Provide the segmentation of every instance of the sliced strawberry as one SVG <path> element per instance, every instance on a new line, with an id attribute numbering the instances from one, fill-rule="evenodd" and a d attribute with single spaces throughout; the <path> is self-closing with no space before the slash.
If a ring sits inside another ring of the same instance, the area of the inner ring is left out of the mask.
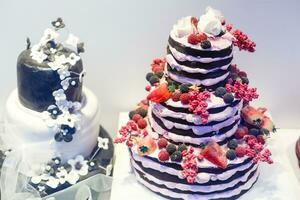
<path id="1" fill-rule="evenodd" d="M 265 116 L 262 121 L 260 125 L 260 128 L 263 128 L 269 131 L 269 132 L 273 132 L 275 131 L 275 127 L 274 124 L 270 118 Z"/>
<path id="2" fill-rule="evenodd" d="M 140 139 L 138 142 L 137 147 L 137 151 L 140 156 L 150 155 L 151 154 L 156 150 L 157 146 L 156 141 L 155 143 L 154 139 L 150 136 L 149 135 L 145 137 Z"/>
<path id="3" fill-rule="evenodd" d="M 163 83 L 160 85 L 150 93 L 147 97 L 148 100 L 156 103 L 159 103 L 167 101 L 171 96 L 171 93 L 169 92 L 167 83 Z"/>
<path id="4" fill-rule="evenodd" d="M 260 124 L 264 116 L 264 114 L 259 111 L 251 106 L 246 106 L 242 109 L 241 114 L 244 120 L 248 123 L 252 125 L 259 125 L 259 122 Z"/>
<path id="5" fill-rule="evenodd" d="M 215 142 L 211 142 L 207 144 L 205 148 L 201 153 L 205 159 L 206 159 L 217 166 L 224 169 L 226 168 L 228 163 L 227 164 L 227 159 L 225 153 L 221 148 L 219 144 Z"/>

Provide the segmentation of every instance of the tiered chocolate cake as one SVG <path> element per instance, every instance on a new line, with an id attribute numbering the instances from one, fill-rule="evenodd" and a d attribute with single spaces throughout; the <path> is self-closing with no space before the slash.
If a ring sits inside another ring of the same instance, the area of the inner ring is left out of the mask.
<path id="1" fill-rule="evenodd" d="M 5 170 L 1 175 L 1 200 L 14 199 L 11 195 L 19 195 L 28 192 L 25 188 L 32 187 L 29 197 L 37 192 L 42 196 L 46 196 L 55 192 L 71 186 L 96 174 L 101 173 L 110 175 L 113 149 L 111 140 L 105 131 L 100 132 L 98 100 L 92 91 L 83 86 L 83 78 L 85 73 L 80 55 L 84 50 L 84 45 L 77 37 L 68 33 L 67 41 L 61 41 L 59 35 L 66 32 L 65 25 L 60 17 L 56 20 L 52 22 L 53 27 L 46 29 L 43 36 L 38 43 L 32 46 L 30 40 L 27 38 L 27 48 L 20 55 L 17 62 L 17 75 L 18 87 L 9 96 L 6 106 L 6 120 L 5 133 L 1 135 L 1 140 L 6 148 L 0 150 L 7 151 L 3 166 Z M 14 189 L 9 185 L 10 179 L 20 181 Z M 14 174 L 8 174 L 10 169 L 14 170 Z M 26 175 L 26 180 L 19 177 Z"/>
<path id="2" fill-rule="evenodd" d="M 139 182 L 154 192 L 169 199 L 183 199 L 187 200 L 200 199 L 236 199 L 249 190 L 257 180 L 259 175 L 259 161 L 272 163 L 270 150 L 265 149 L 265 142 L 270 132 L 275 130 L 273 123 L 264 113 L 266 109 L 262 108 L 256 109 L 250 106 L 249 102 L 258 97 L 256 89 L 250 87 L 246 72 L 239 70 L 236 64 L 232 64 L 234 47 L 251 52 L 255 52 L 255 44 L 241 30 L 233 30 L 231 25 L 227 24 L 220 11 L 208 7 L 206 13 L 199 18 L 189 16 L 181 19 L 174 26 L 169 36 L 166 56 L 161 59 L 155 59 L 151 65 L 152 72 L 148 73 L 146 77 L 150 84 L 146 89 L 149 93 L 146 99 L 141 101 L 136 109 L 129 113 L 130 121 L 119 131 L 120 136 L 115 139 L 115 143 L 125 142 L 129 148 L 132 166 Z"/>

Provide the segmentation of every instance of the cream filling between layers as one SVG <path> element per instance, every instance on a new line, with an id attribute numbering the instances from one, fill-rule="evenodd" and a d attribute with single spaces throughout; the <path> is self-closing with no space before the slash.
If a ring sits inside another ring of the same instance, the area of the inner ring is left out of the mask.
<path id="1" fill-rule="evenodd" d="M 198 73 L 205 74 L 219 70 L 227 70 L 230 65 L 230 64 L 225 65 L 217 68 L 211 69 L 193 68 L 183 65 L 178 64 L 174 58 L 171 54 L 168 54 L 166 57 L 166 59 L 168 63 L 171 67 L 172 69 L 176 69 L 178 71 L 184 71 L 190 73 Z"/>
<path id="2" fill-rule="evenodd" d="M 245 164 L 230 170 L 228 170 L 220 174 L 214 174 L 202 172 L 200 171 L 197 176 L 196 181 L 196 182 L 201 184 L 206 183 L 210 181 L 216 181 L 218 180 L 223 181 L 228 179 L 238 172 L 243 171 L 250 168 L 252 166 L 252 162 L 249 162 Z M 132 152 L 132 159 L 139 162 L 144 166 L 142 167 L 148 168 L 172 175 L 176 176 L 181 179 L 184 179 L 181 174 L 181 171 L 170 167 L 165 166 L 167 165 L 160 164 L 151 160 L 138 155 L 134 152 Z"/>
<path id="3" fill-rule="evenodd" d="M 167 108 L 160 104 L 151 104 L 150 109 L 151 110 L 152 110 L 157 117 L 169 117 L 186 120 L 188 122 L 196 124 L 194 125 L 198 125 L 202 124 L 200 119 L 199 115 L 183 113 L 181 112 L 175 112 Z M 228 106 L 226 109 L 221 112 L 213 114 L 210 114 L 208 118 L 208 122 L 217 121 L 222 121 L 230 117 L 233 117 L 236 113 L 236 112 L 240 110 L 242 106 L 242 102 L 239 103 L 239 104 L 233 107 Z"/>

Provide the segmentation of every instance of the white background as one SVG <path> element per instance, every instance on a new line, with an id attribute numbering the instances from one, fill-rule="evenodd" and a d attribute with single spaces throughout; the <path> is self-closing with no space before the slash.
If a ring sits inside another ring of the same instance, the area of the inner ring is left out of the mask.
<path id="1" fill-rule="evenodd" d="M 0 89 L 0 112 L 2 112 L 7 97 L 10 91 L 16 87 L 16 62 L 18 54 L 25 48 L 25 40 L 28 35 L 33 42 L 37 42 L 41 36 L 44 29 L 50 26 L 50 21 L 59 16 L 64 19 L 70 31 L 80 37 L 86 43 L 86 53 L 82 55 L 87 74 L 83 83 L 95 92 L 100 100 L 102 112 L 102 124 L 112 133 L 116 132 L 118 112 L 132 109 L 136 103 L 146 95 L 144 88 L 146 84 L 144 76 L 149 71 L 152 58 L 164 56 L 166 47 L 168 34 L 172 26 L 179 18 L 189 15 L 201 16 L 206 6 L 210 5 L 218 9 L 222 10 L 228 22 L 247 33 L 257 44 L 257 51 L 253 54 L 237 51 L 235 55 L 235 62 L 244 70 L 248 72 L 252 86 L 257 87 L 260 94 L 260 100 L 255 103 L 268 106 L 278 127 L 283 128 L 300 128 L 300 60 L 299 40 L 300 32 L 300 3 L 296 0 L 285 1 L 263 0 L 242 1 L 236 0 L 219 1 L 181 0 L 153 0 L 149 1 L 135 0 L 120 1 L 114 0 L 109 1 L 43 0 L 28 0 L 24 1 L 8 0 L 0 0 L 0 51 L 1 59 L 0 66 L 1 70 Z"/>

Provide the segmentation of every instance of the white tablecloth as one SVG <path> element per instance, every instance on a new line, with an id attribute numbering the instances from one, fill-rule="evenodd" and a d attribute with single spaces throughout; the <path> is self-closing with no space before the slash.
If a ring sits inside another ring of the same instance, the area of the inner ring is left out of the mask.
<path id="1" fill-rule="evenodd" d="M 300 200 L 300 171 L 295 154 L 295 143 L 300 134 L 300 130 L 292 129 L 279 129 L 275 134 L 274 133 L 269 141 L 269 147 L 273 154 L 274 164 L 270 165 L 266 164 L 261 164 L 261 173 L 258 181 L 251 190 L 242 196 L 241 200 Z M 112 187 L 111 200 L 118 200 L 122 199 L 129 200 L 162 200 L 163 198 L 153 193 L 137 182 L 129 164 L 129 156 L 125 145 L 116 145 L 115 151 L 116 155 L 116 160 L 114 168 L 114 177 Z M 127 113 L 121 113 L 119 119 L 119 128 L 128 121 Z"/>

